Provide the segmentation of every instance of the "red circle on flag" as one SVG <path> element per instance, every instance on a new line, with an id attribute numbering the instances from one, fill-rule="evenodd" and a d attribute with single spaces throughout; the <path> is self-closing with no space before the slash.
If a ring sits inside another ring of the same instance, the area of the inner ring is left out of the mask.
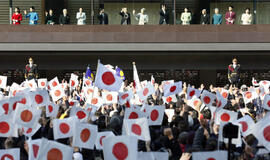
<path id="1" fill-rule="evenodd" d="M 50 104 L 48 107 L 49 112 L 50 114 L 53 110 L 53 108 Z"/>
<path id="2" fill-rule="evenodd" d="M 268 107 L 270 107 L 270 101 L 269 99 L 267 103 Z"/>
<path id="3" fill-rule="evenodd" d="M 28 134 L 32 132 L 32 128 L 28 128 L 26 132 Z"/>
<path id="4" fill-rule="evenodd" d="M 35 100 L 37 104 L 41 104 L 43 101 L 43 96 L 39 95 L 41 94 L 36 94 L 38 95 L 35 95 Z"/>
<path id="5" fill-rule="evenodd" d="M 204 103 L 209 104 L 211 99 L 210 98 L 209 96 L 205 96 L 203 99 Z"/>
<path id="6" fill-rule="evenodd" d="M 141 134 L 141 129 L 140 125 L 136 124 L 132 124 L 131 129 L 132 132 L 135 133 L 135 134 L 140 136 Z"/>
<path id="7" fill-rule="evenodd" d="M 197 106 L 199 102 L 200 101 L 196 100 L 194 102 L 193 100 L 193 105 L 196 106 Z"/>
<path id="8" fill-rule="evenodd" d="M 13 103 L 13 110 L 15 110 L 18 102 L 14 102 L 16 103 Z"/>
<path id="9" fill-rule="evenodd" d="M 242 125 L 242 131 L 245 132 L 246 132 L 248 128 L 248 124 L 244 121 L 240 121 L 242 122 L 238 122 Z"/>
<path id="10" fill-rule="evenodd" d="M 1 160 L 6 160 L 6 159 L 10 160 L 14 160 L 14 157 L 12 155 L 8 154 L 4 154 L 1 158 Z"/>
<path id="11" fill-rule="evenodd" d="M 129 95 L 126 93 L 127 94 L 123 94 L 121 97 L 122 99 L 126 99 Z"/>
<path id="12" fill-rule="evenodd" d="M 263 135 L 265 139 L 265 140 L 269 142 L 270 140 L 270 126 L 266 126 L 268 127 L 265 127 L 263 131 Z"/>
<path id="13" fill-rule="evenodd" d="M 87 142 L 90 137 L 91 132 L 90 131 L 90 130 L 86 128 L 82 130 L 80 135 L 81 141 L 85 143 L 86 142 Z"/>
<path id="14" fill-rule="evenodd" d="M 75 85 L 75 81 L 73 80 L 71 80 L 71 86 L 73 87 Z"/>
<path id="15" fill-rule="evenodd" d="M 53 148 L 49 150 L 47 154 L 47 160 L 63 160 L 63 155 L 61 151 L 57 148 Z"/>
<path id="16" fill-rule="evenodd" d="M 60 90 L 56 90 L 54 93 L 55 96 L 58 97 L 61 95 L 61 91 Z"/>
<path id="17" fill-rule="evenodd" d="M 221 116 L 221 120 L 225 122 L 228 122 L 230 119 L 230 115 L 227 113 L 223 113 Z"/>
<path id="18" fill-rule="evenodd" d="M 88 89 L 87 92 L 87 94 L 90 94 L 94 92 L 93 89 Z"/>
<path id="19" fill-rule="evenodd" d="M 0 85 L 2 83 L 2 79 L 0 79 Z"/>
<path id="20" fill-rule="evenodd" d="M 32 112 L 28 110 L 23 110 L 25 111 L 22 111 L 20 116 L 22 121 L 25 122 L 30 122 L 31 121 L 33 116 Z"/>
<path id="21" fill-rule="evenodd" d="M 29 83 L 29 85 L 32 89 L 33 85 L 33 84 Z"/>
<path id="22" fill-rule="evenodd" d="M 74 106 L 75 103 L 72 101 L 70 102 L 69 103 L 70 106 Z"/>
<path id="23" fill-rule="evenodd" d="M 111 85 L 115 82 L 115 78 L 113 74 L 110 72 L 105 72 L 104 74 L 103 72 L 102 79 L 103 83 L 106 85 Z"/>
<path id="24" fill-rule="evenodd" d="M 3 109 L 5 110 L 5 114 L 8 114 L 9 109 L 9 105 L 10 104 L 6 103 L 4 104 L 3 105 Z"/>
<path id="25" fill-rule="evenodd" d="M 45 86 L 45 82 L 41 82 L 41 86 Z"/>
<path id="26" fill-rule="evenodd" d="M 106 97 L 106 98 L 108 101 L 112 101 L 113 97 L 111 94 L 108 94 Z"/>
<path id="27" fill-rule="evenodd" d="M 101 146 L 103 146 L 102 139 L 103 141 L 103 138 L 107 137 L 105 136 L 101 136 L 99 141 Z"/>
<path id="28" fill-rule="evenodd" d="M 33 150 L 34 158 L 37 158 L 38 152 L 39 150 L 39 146 L 35 144 L 32 145 Z"/>
<path id="29" fill-rule="evenodd" d="M 167 103 L 169 103 L 173 100 L 172 99 L 171 97 L 167 97 L 166 99 Z"/>
<path id="30" fill-rule="evenodd" d="M 8 123 L 3 121 L 4 122 L 0 122 L 0 133 L 4 134 L 8 132 L 10 128 L 10 127 Z"/>
<path id="31" fill-rule="evenodd" d="M 131 112 L 128 119 L 137 119 L 139 117 L 137 113 L 135 112 Z"/>
<path id="32" fill-rule="evenodd" d="M 78 119 L 82 119 L 86 117 L 86 114 L 82 111 L 78 111 L 76 114 L 78 118 Z"/>
<path id="33" fill-rule="evenodd" d="M 263 81 L 263 84 L 266 85 L 267 83 L 267 81 Z"/>
<path id="34" fill-rule="evenodd" d="M 193 97 L 195 94 L 195 90 L 192 90 L 189 94 L 190 97 Z"/>
<path id="35" fill-rule="evenodd" d="M 172 86 L 170 89 L 170 92 L 174 92 L 176 90 L 176 86 Z"/>
<path id="36" fill-rule="evenodd" d="M 250 92 L 246 92 L 246 96 L 245 94 L 246 98 L 250 99 L 252 97 L 252 93 Z"/>
<path id="37" fill-rule="evenodd" d="M 67 134 L 68 133 L 70 129 L 69 125 L 63 122 L 63 124 L 62 122 L 59 126 L 60 131 L 64 134 Z"/>
<path id="38" fill-rule="evenodd" d="M 85 81 L 86 85 L 90 85 L 90 81 L 88 80 Z"/>
<path id="39" fill-rule="evenodd" d="M 159 112 L 155 109 L 153 110 L 152 111 L 150 115 L 150 117 L 152 121 L 156 121 L 157 120 L 159 116 Z"/>
<path id="40" fill-rule="evenodd" d="M 96 104 L 98 103 L 98 99 L 96 98 L 92 98 L 91 103 L 95 105 Z"/>
<path id="41" fill-rule="evenodd" d="M 146 88 L 143 90 L 143 96 L 146 96 L 148 94 L 149 90 L 150 89 Z"/>
<path id="42" fill-rule="evenodd" d="M 124 143 L 120 142 L 119 142 L 115 144 L 114 145 L 112 149 L 112 152 L 115 157 L 119 160 L 125 160 L 128 156 L 128 148 Z"/>
<path id="43" fill-rule="evenodd" d="M 26 104 L 26 98 L 23 98 L 20 102 L 20 103 L 25 104 Z"/>
<path id="44" fill-rule="evenodd" d="M 56 81 L 53 81 L 52 84 L 53 87 L 56 87 L 58 85 Z"/>
<path id="45" fill-rule="evenodd" d="M 227 98 L 228 94 L 227 92 L 223 92 L 222 94 L 223 98 Z"/>
<path id="46" fill-rule="evenodd" d="M 217 159 L 210 157 L 212 158 L 208 158 L 207 160 L 215 160 Z"/>

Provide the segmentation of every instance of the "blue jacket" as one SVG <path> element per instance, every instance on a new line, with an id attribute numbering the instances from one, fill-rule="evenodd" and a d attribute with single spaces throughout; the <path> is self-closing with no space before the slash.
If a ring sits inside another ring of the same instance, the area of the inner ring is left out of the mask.
<path id="1" fill-rule="evenodd" d="M 29 13 L 24 17 L 29 18 L 29 25 L 36 25 L 39 18 L 38 19 L 38 14 L 35 12 L 31 12 Z"/>
<path id="2" fill-rule="evenodd" d="M 222 15 L 220 14 L 214 14 L 212 18 L 212 24 L 216 24 L 215 25 L 223 23 L 222 22 Z"/>

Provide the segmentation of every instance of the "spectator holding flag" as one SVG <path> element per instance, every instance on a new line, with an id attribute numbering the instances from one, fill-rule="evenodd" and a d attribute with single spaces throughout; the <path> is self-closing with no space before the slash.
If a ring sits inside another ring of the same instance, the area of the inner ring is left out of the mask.
<path id="1" fill-rule="evenodd" d="M 30 13 L 28 13 L 28 15 L 26 10 L 24 10 L 25 18 L 29 18 L 29 25 L 36 25 L 39 19 L 37 12 L 35 12 L 35 9 L 33 5 L 31 8 L 30 6 Z"/>

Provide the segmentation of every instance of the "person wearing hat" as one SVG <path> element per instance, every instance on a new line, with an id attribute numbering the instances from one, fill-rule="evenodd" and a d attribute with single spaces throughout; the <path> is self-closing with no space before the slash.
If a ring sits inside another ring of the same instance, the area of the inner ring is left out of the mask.
<path id="1" fill-rule="evenodd" d="M 25 75 L 25 79 L 29 80 L 33 79 L 37 79 L 38 77 L 38 71 L 37 66 L 38 65 L 34 64 L 34 60 L 30 57 L 29 60 L 29 65 L 28 63 L 25 67 L 24 73 Z"/>
<path id="2" fill-rule="evenodd" d="M 229 65 L 228 68 L 228 79 L 231 84 L 236 87 L 238 87 L 238 84 L 240 80 L 240 64 L 237 63 L 237 59 L 235 58 L 233 58 L 232 62 L 233 63 Z"/>

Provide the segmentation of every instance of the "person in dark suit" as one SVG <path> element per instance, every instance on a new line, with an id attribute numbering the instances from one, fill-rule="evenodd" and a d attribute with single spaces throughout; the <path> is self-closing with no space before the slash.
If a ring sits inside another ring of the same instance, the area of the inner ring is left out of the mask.
<path id="1" fill-rule="evenodd" d="M 30 56 L 29 60 L 29 64 L 26 65 L 24 70 L 25 78 L 26 80 L 37 79 L 38 77 L 38 71 L 36 63 L 35 65 L 33 60 Z"/>
<path id="2" fill-rule="evenodd" d="M 234 64 L 230 64 L 228 67 L 228 79 L 230 83 L 236 87 L 238 87 L 238 84 L 240 80 L 240 64 L 237 63 L 237 59 L 235 58 L 234 57 L 232 61 L 233 63 Z"/>
<path id="3" fill-rule="evenodd" d="M 121 25 L 130 25 L 131 23 L 130 13 L 128 13 L 126 6 L 124 9 L 123 7 L 119 14 L 122 16 L 121 23 Z"/>
<path id="4" fill-rule="evenodd" d="M 204 25 L 209 24 L 210 24 L 210 17 L 208 13 L 207 15 L 206 9 L 203 9 L 202 12 L 200 20 L 200 24 Z"/>
<path id="5" fill-rule="evenodd" d="M 70 18 L 68 14 L 67 13 L 67 9 L 63 9 L 63 13 L 64 14 L 60 15 L 59 20 L 59 24 L 62 25 L 70 24 Z"/>
<path id="6" fill-rule="evenodd" d="M 98 16 L 99 22 L 99 24 L 108 25 L 109 21 L 108 19 L 108 15 L 104 12 L 104 8 L 100 9 L 100 12 Z"/>
<path id="7" fill-rule="evenodd" d="M 52 9 L 50 9 L 49 12 L 45 12 L 45 24 L 52 25 L 56 24 L 55 23 L 55 19 L 56 19 Z"/>
<path id="8" fill-rule="evenodd" d="M 169 14 L 167 10 L 166 11 L 166 7 L 163 3 L 162 5 L 159 13 L 160 15 L 160 17 L 159 24 L 163 24 L 164 23 L 169 24 Z"/>

